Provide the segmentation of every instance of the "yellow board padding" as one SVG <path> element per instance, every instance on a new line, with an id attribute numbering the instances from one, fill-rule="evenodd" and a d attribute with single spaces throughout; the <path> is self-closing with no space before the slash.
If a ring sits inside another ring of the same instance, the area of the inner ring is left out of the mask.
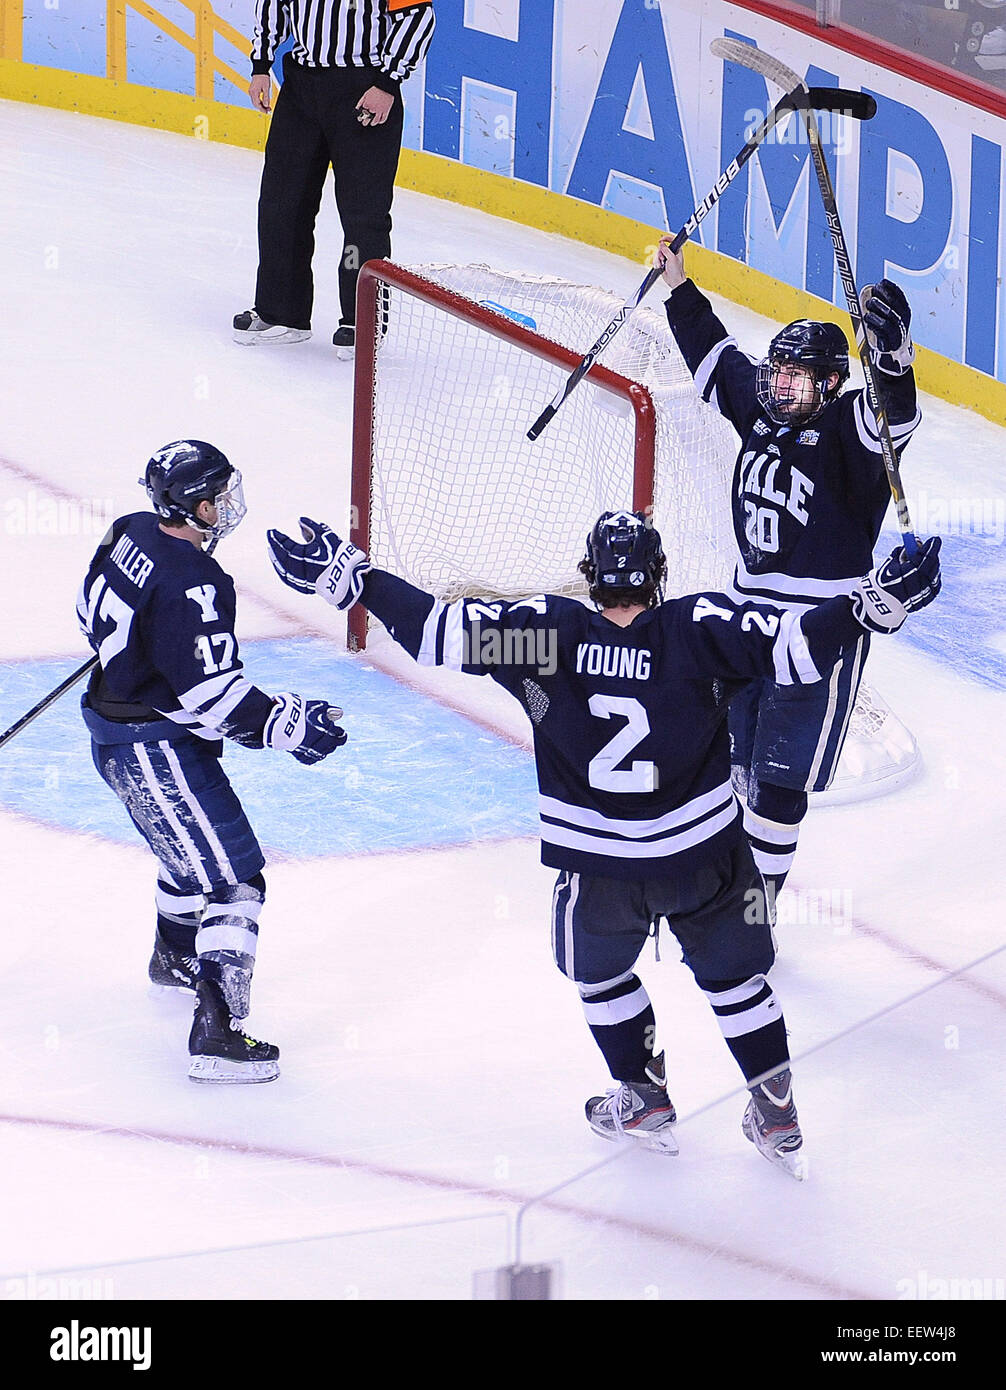
<path id="1" fill-rule="evenodd" d="M 432 154 L 404 149 L 401 157 L 397 185 L 569 238 L 636 261 L 643 275 L 660 234 L 657 229 L 582 201 Z M 256 150 L 264 149 L 269 120 L 254 110 L 102 78 L 0 59 L 0 96 L 133 123 Z M 827 302 L 701 245 L 689 244 L 686 254 L 688 268 L 700 286 L 782 323 L 801 317 L 836 318 L 853 340 L 847 316 Z M 983 372 L 919 347 L 915 372 L 921 389 L 1006 426 L 1006 385 Z"/>
<path id="2" fill-rule="evenodd" d="M 248 106 L 247 110 L 224 103 L 145 87 L 132 83 L 0 59 L 0 98 L 18 100 L 131 123 L 257 150 L 264 150 L 268 127 L 268 119 Z"/>

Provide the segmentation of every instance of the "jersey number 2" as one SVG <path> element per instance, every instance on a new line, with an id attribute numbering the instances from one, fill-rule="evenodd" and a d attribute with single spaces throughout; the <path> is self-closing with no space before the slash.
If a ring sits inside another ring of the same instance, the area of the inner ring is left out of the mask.
<path id="1" fill-rule="evenodd" d="M 652 792 L 656 787 L 656 765 L 651 761 L 634 761 L 628 769 L 618 770 L 617 766 L 651 733 L 648 718 L 642 703 L 633 698 L 596 694 L 589 699 L 588 708 L 594 716 L 606 719 L 619 715 L 628 721 L 588 764 L 588 785 L 599 790 L 623 793 Z"/>

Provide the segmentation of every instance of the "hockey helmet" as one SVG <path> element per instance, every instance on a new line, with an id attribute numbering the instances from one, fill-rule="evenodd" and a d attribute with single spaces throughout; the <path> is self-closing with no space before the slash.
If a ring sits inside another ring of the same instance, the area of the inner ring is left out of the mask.
<path id="1" fill-rule="evenodd" d="M 660 601 L 660 591 L 666 572 L 666 562 L 660 536 L 644 512 L 618 511 L 601 514 L 587 538 L 586 555 L 578 567 L 587 579 L 591 599 L 605 607 L 638 602 L 650 607 Z"/>
<path id="2" fill-rule="evenodd" d="M 849 349 L 845 334 L 837 324 L 804 319 L 791 322 L 772 339 L 767 356 L 758 366 L 757 391 L 760 404 L 771 419 L 779 424 L 803 424 L 817 416 L 829 402 L 839 395 L 850 374 Z M 788 364 L 807 368 L 812 384 L 806 392 L 800 392 L 792 381 L 780 380 L 780 369 Z M 830 379 L 837 375 L 837 383 Z"/>
<path id="3" fill-rule="evenodd" d="M 164 445 L 149 459 L 142 482 L 156 511 L 163 520 L 188 525 L 218 540 L 234 530 L 246 513 L 240 473 L 216 446 L 197 440 L 180 440 Z M 196 517 L 198 503 L 205 500 L 212 502 L 217 510 L 217 520 L 211 526 Z"/>

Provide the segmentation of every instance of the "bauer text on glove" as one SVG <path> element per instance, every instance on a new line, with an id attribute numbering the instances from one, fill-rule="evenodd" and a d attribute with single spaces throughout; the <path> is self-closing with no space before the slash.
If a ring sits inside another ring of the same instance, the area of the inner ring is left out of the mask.
<path id="1" fill-rule="evenodd" d="M 267 719 L 263 732 L 264 746 L 291 753 L 298 761 L 309 764 L 321 761 L 348 740 L 346 733 L 336 722 L 342 715 L 342 710 L 322 700 L 307 700 L 300 695 L 284 692 L 274 697 L 274 708 Z"/>
<path id="2" fill-rule="evenodd" d="M 894 551 L 888 559 L 860 580 L 850 594 L 855 616 L 862 626 L 871 632 L 890 633 L 899 630 L 908 614 L 931 603 L 939 594 L 942 582 L 939 560 L 941 537 L 930 537 L 920 545 L 915 555 L 909 556 L 903 546 Z"/>

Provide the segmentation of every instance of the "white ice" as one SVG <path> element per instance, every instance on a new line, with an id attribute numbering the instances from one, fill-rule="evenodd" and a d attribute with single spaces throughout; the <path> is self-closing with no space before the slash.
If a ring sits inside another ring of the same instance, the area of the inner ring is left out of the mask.
<path id="1" fill-rule="evenodd" d="M 520 1261 L 558 1262 L 567 1299 L 819 1299 L 939 1297 L 940 1284 L 1006 1276 L 1002 1189 L 1006 1120 L 1001 1084 L 1006 1008 L 1005 957 L 944 977 L 1003 944 L 1004 696 L 896 639 L 874 644 L 873 678 L 921 742 L 925 774 L 886 799 L 815 812 L 804 829 L 774 983 L 785 1007 L 795 1068 L 811 1178 L 800 1186 L 757 1156 L 740 1134 L 741 1083 L 705 1003 L 666 940 L 658 967 L 648 947 L 640 967 L 654 1001 L 681 1126 L 677 1159 L 609 1147 L 586 1131 L 581 1103 L 606 1082 L 574 991 L 550 962 L 547 925 L 552 880 L 532 840 L 271 864 L 256 986 L 254 1031 L 282 1045 L 283 1077 L 270 1087 L 196 1088 L 185 1076 L 189 998 L 148 998 L 152 873 L 148 852 L 48 826 L 42 788 L 37 819 L 1 812 L 3 913 L 0 1297 L 16 1297 L 54 1279 L 73 1292 L 156 1298 L 470 1298 L 473 1272 Z M 251 515 L 225 548 L 239 586 L 242 636 L 321 633 L 342 644 L 341 622 L 280 588 L 266 559 L 262 530 L 309 513 L 341 521 L 348 505 L 351 368 L 333 360 L 339 226 L 327 202 L 318 235 L 316 337 L 298 349 L 246 350 L 229 341 L 230 317 L 252 302 L 258 155 L 93 118 L 0 103 L 2 346 L 0 659 L 84 655 L 71 609 L 95 536 L 20 533 L 10 520 L 32 498 L 109 499 L 115 515 L 143 504 L 135 481 L 153 447 L 181 435 L 212 439 L 244 470 Z M 641 267 L 555 236 L 402 191 L 395 206 L 398 260 L 476 260 L 630 290 Z M 1004 435 L 975 415 L 929 398 L 907 465 L 913 488 L 944 496 L 999 496 Z M 477 682 L 426 676 L 425 687 L 525 739 L 518 710 Z M 764 347 L 773 325 L 717 300 L 745 346 Z M 825 925 L 799 919 L 820 890 L 842 909 Z M 368 658 L 413 680 L 416 673 L 384 642 Z"/>

